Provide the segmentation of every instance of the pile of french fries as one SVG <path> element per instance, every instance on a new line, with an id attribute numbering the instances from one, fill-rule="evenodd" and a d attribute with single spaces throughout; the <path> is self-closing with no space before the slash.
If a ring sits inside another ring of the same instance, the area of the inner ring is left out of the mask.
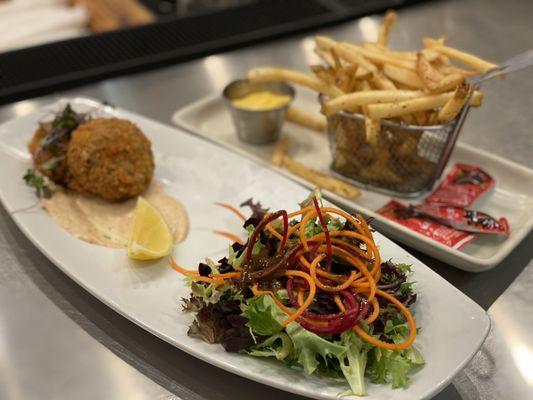
<path id="1" fill-rule="evenodd" d="M 253 82 L 281 81 L 307 87 L 323 95 L 321 112 L 328 118 L 343 112 L 364 116 L 364 134 L 368 145 L 383 146 L 380 138 L 382 131 L 381 120 L 388 120 L 401 126 L 410 125 L 426 126 L 431 125 L 445 125 L 455 120 L 469 99 L 472 107 L 479 107 L 484 95 L 479 91 L 472 91 L 467 79 L 496 67 L 496 65 L 473 55 L 446 45 L 444 37 L 423 39 L 423 49 L 416 51 L 394 51 L 387 46 L 391 30 L 397 18 L 396 13 L 391 11 L 386 14 L 376 41 L 357 45 L 323 36 L 315 36 L 315 52 L 322 59 L 323 65 L 311 65 L 311 74 L 281 68 L 267 67 L 252 68 L 246 77 Z M 294 108 L 288 118 L 293 121 L 317 130 L 324 130 L 324 120 Z"/>
<path id="2" fill-rule="evenodd" d="M 283 81 L 304 86 L 323 94 L 330 99 L 323 104 L 322 111 L 326 116 L 342 111 L 364 114 L 374 125 L 379 123 L 379 119 L 390 119 L 409 124 L 423 125 L 444 124 L 454 120 L 464 105 L 470 88 L 466 80 L 469 76 L 480 74 L 497 66 L 496 65 L 470 54 L 445 45 L 445 38 L 424 38 L 424 49 L 417 51 L 395 51 L 388 48 L 387 44 L 391 29 L 397 18 L 396 12 L 389 11 L 385 17 L 376 42 L 357 45 L 346 42 L 340 42 L 328 37 L 320 36 L 315 37 L 315 52 L 321 57 L 325 65 L 311 65 L 312 75 L 281 68 L 264 67 L 254 68 L 249 71 L 247 77 L 254 82 Z M 471 101 L 472 106 L 480 106 L 483 96 L 481 92 L 474 92 Z M 463 66 L 454 65 L 453 60 L 465 65 Z"/>

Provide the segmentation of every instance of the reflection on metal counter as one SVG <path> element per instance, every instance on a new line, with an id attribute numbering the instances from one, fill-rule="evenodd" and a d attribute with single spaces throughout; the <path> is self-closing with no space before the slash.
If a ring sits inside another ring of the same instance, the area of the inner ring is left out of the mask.
<path id="1" fill-rule="evenodd" d="M 530 262 L 516 280 L 501 296 L 488 311 L 492 321 L 492 327 L 488 337 L 480 351 L 461 373 L 456 378 L 453 383 L 462 396 L 464 400 L 529 399 L 533 398 L 533 337 L 531 333 L 533 326 L 533 314 L 530 309 L 533 302 L 533 262 Z"/>

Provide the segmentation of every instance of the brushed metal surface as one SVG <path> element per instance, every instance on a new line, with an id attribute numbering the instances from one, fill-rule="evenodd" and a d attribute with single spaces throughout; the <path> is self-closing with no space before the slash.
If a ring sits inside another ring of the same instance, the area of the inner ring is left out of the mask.
<path id="1" fill-rule="evenodd" d="M 296 398 L 291 395 L 237 377 L 194 359 L 153 337 L 100 303 L 60 272 L 25 238 L 2 208 L 0 217 L 0 399 L 16 400 L 21 399 L 240 399 L 251 393 L 258 400 Z M 0 121 L 23 115 L 64 95 L 81 95 L 103 100 L 167 123 L 176 109 L 209 94 L 220 92 L 227 83 L 242 76 L 251 67 L 262 65 L 278 65 L 304 70 L 316 60 L 310 35 L 303 35 L 201 59 L 159 70 L 110 80 L 61 93 L 11 104 L 0 108 Z M 496 61 L 502 61 L 531 47 L 533 2 L 526 0 L 452 0 L 425 3 L 402 11 L 390 44 L 399 49 L 421 44 L 422 35 L 435 36 L 445 33 L 450 43 Z M 533 70 L 519 71 L 505 80 L 490 81 L 483 87 L 486 94 L 484 107 L 471 112 L 459 139 L 533 168 L 532 102 Z M 532 259 L 533 237 L 531 233 L 503 263 L 492 271 L 475 275 L 460 271 L 419 253 L 414 254 L 487 310 Z M 530 375 L 521 375 L 507 362 L 517 341 L 517 334 L 499 334 L 494 373 L 488 380 L 495 385 L 515 385 L 515 399 L 524 398 L 524 382 L 531 386 Z M 379 24 L 379 16 L 371 16 L 319 31 L 341 39 L 357 41 L 374 40 Z M 502 332 L 530 332 L 533 327 L 532 321 L 515 312 L 499 312 L 507 293 L 490 308 L 497 331 Z M 463 373 L 455 383 L 465 400 L 490 398 L 477 386 L 485 382 L 471 379 L 466 386 L 460 386 Z M 515 296 L 525 296 L 531 286 L 520 282 L 530 282 L 532 271 L 529 267 L 518 279 L 512 290 Z M 443 399 L 460 399 L 459 392 L 450 386 L 436 398 Z M 533 351 L 531 341 L 522 341 L 526 352 Z M 530 301 L 523 304 L 523 311 L 530 312 Z"/>

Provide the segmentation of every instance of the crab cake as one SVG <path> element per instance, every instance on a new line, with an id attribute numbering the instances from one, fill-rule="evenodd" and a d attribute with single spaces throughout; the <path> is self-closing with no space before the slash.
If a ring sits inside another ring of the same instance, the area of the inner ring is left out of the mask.
<path id="1" fill-rule="evenodd" d="M 110 201 L 118 201 L 138 196 L 147 188 L 151 181 L 154 169 L 154 162 L 150 142 L 134 124 L 126 120 L 116 119 L 94 119 L 82 125 L 73 132 L 67 154 L 68 177 L 67 182 L 68 187 L 76 191 L 97 196 Z"/>

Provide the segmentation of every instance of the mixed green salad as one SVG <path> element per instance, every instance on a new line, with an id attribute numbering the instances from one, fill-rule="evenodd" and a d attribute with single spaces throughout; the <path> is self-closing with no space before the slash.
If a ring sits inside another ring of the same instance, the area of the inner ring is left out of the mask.
<path id="1" fill-rule="evenodd" d="M 197 313 L 188 333 L 209 343 L 220 343 L 227 352 L 237 352 L 251 356 L 274 358 L 292 368 L 302 368 L 306 373 L 345 379 L 349 388 L 342 395 L 366 395 L 365 378 L 374 383 L 391 384 L 394 389 L 408 387 L 411 374 L 424 366 L 423 357 L 413 344 L 417 331 L 410 309 L 418 298 L 408 277 L 412 269 L 409 265 L 383 261 L 372 239 L 372 230 L 360 215 L 353 216 L 337 209 L 322 206 L 319 193 L 313 193 L 296 212 L 288 213 L 283 209 L 272 213 L 250 200 L 240 206 L 250 206 L 252 213 L 248 218 L 230 206 L 243 220 L 248 237 L 246 242 L 237 241 L 229 247 L 229 255 L 215 262 L 209 259 L 199 265 L 197 270 L 187 270 L 173 262 L 173 266 L 185 275 L 191 290 L 190 297 L 183 299 L 183 310 Z"/>

